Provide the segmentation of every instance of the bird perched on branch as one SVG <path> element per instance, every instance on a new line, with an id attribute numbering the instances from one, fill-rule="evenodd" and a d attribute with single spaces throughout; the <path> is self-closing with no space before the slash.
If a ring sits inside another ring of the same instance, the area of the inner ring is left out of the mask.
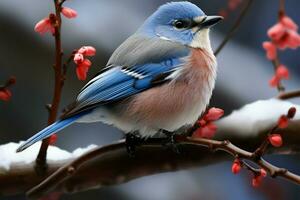
<path id="1" fill-rule="evenodd" d="M 219 16 L 208 16 L 197 6 L 189 2 L 172 2 L 161 6 L 144 23 L 137 31 L 120 45 L 111 56 L 106 67 L 83 87 L 76 100 L 56 122 L 42 130 L 30 138 L 18 148 L 17 152 L 22 151 L 36 142 L 46 138 L 75 122 L 87 123 L 100 121 L 108 124 L 112 124 L 126 133 L 138 133 L 142 137 L 150 137 L 162 130 L 172 132 L 184 126 L 194 124 L 200 115 L 204 112 L 212 94 L 216 77 L 216 60 L 211 47 L 209 36 L 209 29 L 223 18 Z"/>

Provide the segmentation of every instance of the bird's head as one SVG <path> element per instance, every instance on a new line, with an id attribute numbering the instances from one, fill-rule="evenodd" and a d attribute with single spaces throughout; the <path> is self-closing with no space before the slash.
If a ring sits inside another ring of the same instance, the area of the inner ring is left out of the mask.
<path id="1" fill-rule="evenodd" d="M 194 48 L 207 48 L 211 49 L 209 37 L 209 28 L 211 27 L 224 18 L 217 16 L 207 16 L 199 7 L 189 2 L 186 1 L 182 2 L 173 2 L 163 5 L 155 12 L 148 18 L 138 31 L 150 37 L 157 37 L 161 39 L 179 43 L 186 46 Z"/>

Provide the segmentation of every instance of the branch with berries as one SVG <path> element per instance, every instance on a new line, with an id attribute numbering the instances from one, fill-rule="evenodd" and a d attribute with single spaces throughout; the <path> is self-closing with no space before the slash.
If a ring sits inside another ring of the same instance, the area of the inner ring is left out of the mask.
<path id="1" fill-rule="evenodd" d="M 55 9 L 55 13 L 51 13 L 45 18 L 39 21 L 35 26 L 34 30 L 42 35 L 46 33 L 50 33 L 54 37 L 55 45 L 55 62 L 53 66 L 54 72 L 54 80 L 55 78 L 53 96 L 51 104 L 47 104 L 46 108 L 48 109 L 49 113 L 48 121 L 48 125 L 52 124 L 56 120 L 61 99 L 62 91 L 63 87 L 65 83 L 68 66 L 73 58 L 76 65 L 76 73 L 79 80 L 86 80 L 87 73 L 92 63 L 86 57 L 90 56 L 94 56 L 96 52 L 96 48 L 89 46 L 84 46 L 72 52 L 71 56 L 63 63 L 63 51 L 61 39 L 62 15 L 68 19 L 72 19 L 77 17 L 77 12 L 70 8 L 62 5 L 66 2 L 63 0 L 54 0 Z M 43 141 L 36 160 L 36 168 L 39 173 L 42 174 L 46 173 L 47 164 L 46 161 L 47 151 L 49 144 L 54 144 L 57 139 L 56 133 L 50 137 L 44 140 Z"/>
<path id="2" fill-rule="evenodd" d="M 287 67 L 283 64 L 280 61 L 278 53 L 278 50 L 295 49 L 300 47 L 300 36 L 298 32 L 298 26 L 290 17 L 286 15 L 284 7 L 284 1 L 280 0 L 280 8 L 278 12 L 278 22 L 274 25 L 268 30 L 267 34 L 271 41 L 267 41 L 263 43 L 263 47 L 266 51 L 266 57 L 272 62 L 274 69 L 274 76 L 270 79 L 269 84 L 272 87 L 277 87 L 279 92 L 283 92 L 285 89 L 281 81 L 289 79 L 289 71 Z"/>
<path id="3" fill-rule="evenodd" d="M 227 140 L 222 141 L 204 138 L 205 137 L 212 137 L 216 131 L 216 127 L 212 121 L 218 120 L 223 114 L 222 109 L 212 108 L 194 125 L 198 128 L 194 127 L 184 134 L 177 135 L 175 138 L 175 144 L 180 146 L 185 145 L 191 145 L 196 148 L 200 146 L 208 148 L 211 152 L 219 151 L 223 151 L 232 155 L 235 159 L 232 166 L 232 171 L 235 175 L 240 172 L 243 167 L 253 173 L 252 185 L 257 188 L 261 183 L 263 179 L 268 174 L 274 178 L 280 176 L 297 184 L 300 184 L 300 176 L 293 173 L 285 169 L 275 166 L 263 159 L 263 157 L 267 151 L 269 144 L 277 148 L 283 145 L 283 141 L 279 129 L 283 129 L 288 127 L 289 121 L 293 119 L 296 113 L 295 107 L 291 107 L 286 115 L 281 115 L 277 123 L 269 132 L 265 137 L 261 145 L 252 152 L 246 151 L 233 144 Z M 113 151 L 119 150 L 126 147 L 125 141 L 103 147 L 97 148 L 89 152 L 67 165 L 62 167 L 46 179 L 29 191 L 27 195 L 32 198 L 38 198 L 50 192 L 59 185 L 72 178 L 73 175 L 85 164 L 91 160 L 109 153 Z M 142 148 L 153 147 L 153 146 L 157 147 L 164 143 L 164 138 L 152 138 L 142 142 L 138 148 L 138 152 Z M 251 161 L 261 168 L 256 168 L 246 161 Z M 130 179 L 130 177 L 123 175 L 125 180 Z M 192 135 L 191 137 L 183 135 Z M 186 154 L 183 150 L 181 153 Z M 182 157 L 179 154 L 178 157 Z"/>
<path id="4" fill-rule="evenodd" d="M 24 164 L 19 161 L 10 165 L 8 171 L 0 169 L 0 194 L 15 193 L 23 193 L 31 189 L 28 194 L 32 198 L 37 198 L 53 192 L 79 192 L 101 186 L 113 185 L 125 182 L 141 177 L 153 174 L 188 169 L 192 167 L 200 167 L 226 160 L 234 160 L 232 167 L 235 174 L 243 168 L 249 169 L 253 176 L 252 184 L 257 187 L 263 179 L 265 170 L 272 177 L 281 176 L 298 184 L 298 176 L 279 167 L 274 166 L 263 159 L 263 156 L 268 154 L 295 153 L 300 152 L 300 138 L 298 133 L 300 129 L 299 114 L 292 120 L 294 108 L 287 114 L 281 116 L 293 106 L 287 101 L 271 100 L 253 103 L 215 122 L 222 114 L 222 110 L 214 108 L 206 113 L 201 120 L 197 122 L 195 131 L 191 129 L 186 134 L 194 133 L 198 131 L 209 136 L 214 135 L 213 139 L 198 137 L 198 133 L 191 136 L 176 136 L 175 140 L 178 145 L 179 153 L 175 153 L 172 149 L 162 145 L 167 141 L 163 138 L 153 138 L 142 143 L 136 150 L 135 157 L 130 157 L 126 150 L 126 144 L 124 140 L 104 146 L 95 148 L 77 157 L 70 157 L 59 161 L 59 154 L 55 153 L 56 160 L 49 160 L 47 173 L 42 177 L 35 173 L 32 163 Z M 257 114 L 258 110 L 266 115 L 254 122 L 249 120 L 250 112 Z M 263 155 L 257 151 L 266 140 L 269 144 L 267 148 L 263 151 Z M 215 131 L 205 126 L 211 123 L 218 127 Z M 269 109 L 275 109 L 277 114 L 269 115 Z M 248 127 L 260 127 L 257 131 L 253 129 L 248 130 Z M 49 155 L 55 149 L 51 146 L 49 150 Z M 13 153 L 18 144 L 11 148 Z M 264 122 L 265 127 L 261 125 L 260 121 Z M 199 131 L 202 124 L 204 129 Z M 228 153 L 233 156 L 229 158 Z"/>

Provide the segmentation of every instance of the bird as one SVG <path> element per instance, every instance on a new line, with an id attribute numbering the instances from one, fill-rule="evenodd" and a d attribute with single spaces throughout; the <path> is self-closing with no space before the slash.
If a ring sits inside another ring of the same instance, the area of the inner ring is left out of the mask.
<path id="1" fill-rule="evenodd" d="M 217 69 L 217 63 L 211 45 L 209 34 L 210 28 L 223 19 L 221 16 L 207 15 L 196 5 L 187 1 L 170 2 L 160 6 L 152 15 L 147 18 L 137 31 L 122 43 L 113 53 L 104 68 L 81 89 L 76 99 L 65 111 L 57 121 L 42 130 L 20 145 L 16 151 L 20 152 L 37 142 L 49 137 L 74 123 L 85 123 L 100 122 L 114 126 L 121 130 L 127 135 L 138 135 L 142 138 L 152 137 L 162 130 L 171 133 L 183 127 L 190 126 L 195 123 L 208 106 L 215 84 Z"/>

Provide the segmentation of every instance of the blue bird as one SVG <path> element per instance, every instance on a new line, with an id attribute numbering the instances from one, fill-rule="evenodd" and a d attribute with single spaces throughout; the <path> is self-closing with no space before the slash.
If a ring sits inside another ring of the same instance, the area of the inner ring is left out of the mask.
<path id="1" fill-rule="evenodd" d="M 209 102 L 215 83 L 217 64 L 211 46 L 209 36 L 209 29 L 223 18 L 219 16 L 208 16 L 197 6 L 189 2 L 183 2 L 172 2 L 163 5 L 149 17 L 137 31 L 120 45 L 111 56 L 106 67 L 83 87 L 74 103 L 63 114 L 59 120 L 39 132 L 30 138 L 18 148 L 17 152 L 22 151 L 38 141 L 47 138 L 75 122 L 85 123 L 100 122 L 113 125 L 126 133 L 139 133 L 143 138 L 151 137 L 161 130 L 173 132 L 182 127 L 194 124 L 199 116 L 204 112 Z"/>

